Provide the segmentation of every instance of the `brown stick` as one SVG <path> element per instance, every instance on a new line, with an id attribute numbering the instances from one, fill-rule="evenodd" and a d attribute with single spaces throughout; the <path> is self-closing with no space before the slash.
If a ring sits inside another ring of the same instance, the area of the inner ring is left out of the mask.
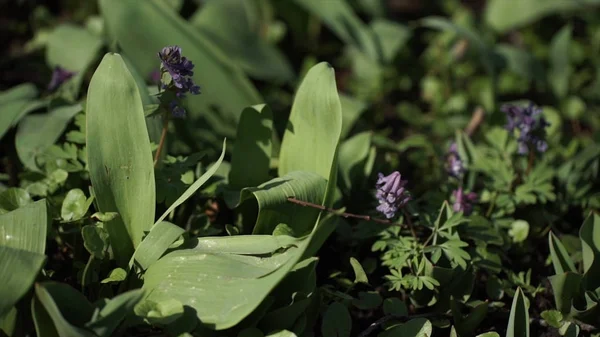
<path id="1" fill-rule="evenodd" d="M 484 119 L 485 113 L 484 109 L 481 107 L 477 107 L 473 113 L 471 119 L 469 123 L 465 129 L 465 133 L 469 136 L 471 136 L 474 132 L 480 126 Z"/>
<path id="2" fill-rule="evenodd" d="M 316 204 L 300 200 L 293 197 L 289 197 L 286 199 L 290 202 L 306 207 L 310 207 L 318 209 L 324 211 L 330 212 L 345 218 L 352 218 L 375 222 L 383 224 L 402 226 L 402 224 L 393 223 L 392 221 L 383 219 L 376 218 L 366 215 L 361 215 L 344 212 Z"/>
<path id="3" fill-rule="evenodd" d="M 164 144 L 166 137 L 168 129 L 168 122 L 169 120 L 167 115 L 163 116 L 163 127 L 160 139 L 157 150 L 156 151 L 154 159 L 154 167 L 156 167 L 163 147 L 164 147 Z"/>

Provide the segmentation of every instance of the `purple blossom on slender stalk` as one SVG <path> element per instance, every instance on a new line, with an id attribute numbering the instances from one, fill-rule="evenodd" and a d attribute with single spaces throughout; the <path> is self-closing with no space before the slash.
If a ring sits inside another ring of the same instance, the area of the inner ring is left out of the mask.
<path id="1" fill-rule="evenodd" d="M 187 93 L 195 95 L 200 94 L 200 87 L 194 83 L 192 79 L 194 66 L 192 62 L 181 54 L 182 49 L 178 46 L 167 46 L 161 50 L 158 54 L 161 63 L 159 76 L 161 89 L 171 94 L 163 96 L 168 104 L 170 111 L 174 117 L 181 118 L 185 116 L 185 110 L 181 105 L 180 100 L 184 98 Z M 162 76 L 168 72 L 169 76 Z"/>
<path id="2" fill-rule="evenodd" d="M 449 175 L 459 179 L 465 172 L 465 168 L 463 163 L 458 152 L 457 146 L 454 141 L 449 148 L 447 156 L 446 169 Z"/>
<path id="3" fill-rule="evenodd" d="M 462 186 L 452 192 L 452 197 L 454 201 L 453 206 L 453 210 L 456 212 L 462 212 L 466 215 L 471 214 L 473 207 L 473 203 L 477 202 L 477 194 L 473 192 L 468 193 L 464 193 Z"/>
<path id="4" fill-rule="evenodd" d="M 535 148 L 538 152 L 542 153 L 546 151 L 548 147 L 545 137 L 546 135 L 545 128 L 550 125 L 542 115 L 542 109 L 531 103 L 526 107 L 507 104 L 501 107 L 501 111 L 505 113 L 507 118 L 507 123 L 505 127 L 509 132 L 514 133 L 515 130 L 519 130 L 519 135 L 517 139 L 518 143 L 518 150 L 519 154 L 527 154 L 531 148 Z"/>
<path id="5" fill-rule="evenodd" d="M 57 89 L 64 83 L 71 78 L 76 74 L 76 72 L 72 72 L 60 66 L 56 66 L 53 71 L 51 80 L 48 86 L 48 90 L 50 91 L 54 91 Z"/>
<path id="6" fill-rule="evenodd" d="M 376 194 L 376 198 L 378 199 L 379 205 L 376 209 L 385 215 L 385 217 L 389 219 L 394 217 L 397 211 L 407 203 L 411 198 L 408 192 L 405 188 L 407 181 L 401 179 L 401 175 L 397 170 L 386 177 L 380 172 L 376 184 L 377 191 Z"/>

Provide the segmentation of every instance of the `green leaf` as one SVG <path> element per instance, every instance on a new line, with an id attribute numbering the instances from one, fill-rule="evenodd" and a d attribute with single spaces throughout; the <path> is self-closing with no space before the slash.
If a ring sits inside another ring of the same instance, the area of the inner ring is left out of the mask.
<path id="1" fill-rule="evenodd" d="M 32 202 L 30 194 L 25 190 L 20 188 L 16 188 L 12 187 L 7 189 L 0 193 L 0 214 L 3 213 L 1 210 L 8 212 L 24 206 Z"/>
<path id="2" fill-rule="evenodd" d="M 507 329 L 506 337 L 529 337 L 530 333 L 529 315 L 528 310 L 525 303 L 525 296 L 522 291 L 520 287 L 516 291 L 512 304 Z"/>
<path id="3" fill-rule="evenodd" d="M 500 337 L 500 335 L 496 332 L 485 332 L 487 333 L 480 334 L 475 337 Z"/>
<path id="4" fill-rule="evenodd" d="M 282 177 L 273 179 L 255 188 L 247 188 L 242 190 L 241 203 L 253 197 L 257 201 L 259 212 L 253 232 L 255 234 L 271 234 L 279 223 L 287 224 L 297 235 L 304 235 L 311 231 L 319 214 L 319 210 L 311 207 L 305 207 L 289 202 L 287 198 L 292 197 L 299 200 L 321 205 L 327 188 L 327 181 L 315 173 L 298 171 L 290 173 Z"/>
<path id="5" fill-rule="evenodd" d="M 193 308 L 201 322 L 217 330 L 227 329 L 237 324 L 257 307 L 297 262 L 308 243 L 308 239 L 298 240 L 289 237 L 264 235 L 237 235 L 239 236 L 197 239 L 189 243 L 190 249 L 177 250 L 167 254 L 149 267 L 144 276 L 144 288 L 148 295 L 145 301 L 161 302 L 167 299 L 179 300 L 184 306 L 189 306 Z"/>
<path id="6" fill-rule="evenodd" d="M 68 95 L 68 99 L 74 100 L 79 94 L 80 88 L 89 66 L 96 60 L 101 47 L 103 43 L 102 39 L 85 28 L 66 23 L 58 26 L 49 34 L 46 52 L 46 56 L 47 62 L 50 67 L 60 66 L 70 71 L 76 72 L 72 79 L 65 83 Z"/>
<path id="7" fill-rule="evenodd" d="M 192 118 L 210 112 L 213 105 L 235 124 L 239 120 L 241 111 L 246 107 L 263 102 L 260 95 L 242 71 L 235 63 L 230 61 L 230 57 L 209 39 L 169 8 L 165 1 L 152 0 L 141 3 L 135 0 L 100 0 L 99 6 L 107 28 L 112 39 L 117 41 L 125 54 L 132 60 L 141 74 L 147 74 L 159 68 L 160 62 L 156 55 L 163 47 L 175 44 L 181 47 L 183 54 L 195 64 L 193 81 L 202 86 L 202 95 L 189 95 L 186 99 L 186 108 Z M 191 129 L 195 123 L 188 123 Z M 221 20 L 227 21 L 228 17 Z"/>
<path id="8" fill-rule="evenodd" d="M 93 331 L 98 337 L 108 337 L 113 336 L 113 333 L 125 318 L 129 315 L 133 314 L 133 310 L 136 304 L 142 299 L 144 294 L 142 288 L 125 292 L 111 299 L 106 301 L 99 311 L 95 311 L 92 320 L 85 324 L 85 327 Z"/>
<path id="9" fill-rule="evenodd" d="M 223 160 L 225 154 L 226 148 L 226 139 L 223 139 L 223 145 L 222 152 L 220 156 L 216 162 L 199 178 L 175 201 L 155 223 L 159 223 L 165 219 L 173 210 L 184 202 L 196 192 L 206 181 L 212 177 L 220 166 Z"/>
<path id="10" fill-rule="evenodd" d="M 370 24 L 374 37 L 378 44 L 379 48 L 381 48 L 381 58 L 383 62 L 388 63 L 392 62 L 401 48 L 406 44 L 410 37 L 412 32 L 409 28 L 396 22 L 379 18 L 375 18 Z"/>
<path id="11" fill-rule="evenodd" d="M 103 228 L 96 225 L 87 225 L 82 227 L 81 231 L 84 243 L 84 246 L 89 253 L 98 259 L 103 259 L 108 248 L 109 244 L 109 235 L 107 231 Z"/>
<path id="12" fill-rule="evenodd" d="M 360 283 L 369 284 L 369 281 L 367 276 L 360 262 L 353 257 L 350 258 L 350 263 L 353 269 L 355 274 L 355 278 L 354 283 Z"/>
<path id="13" fill-rule="evenodd" d="M 539 82 L 545 80 L 544 68 L 540 61 L 539 61 L 530 53 L 526 50 L 504 43 L 500 43 L 495 45 L 495 52 L 505 60 L 506 66 L 509 70 L 529 81 L 535 80 Z"/>
<path id="14" fill-rule="evenodd" d="M 361 100 L 357 98 L 353 97 L 340 93 L 339 97 L 342 108 L 342 129 L 340 139 L 345 139 L 352 129 L 356 122 L 364 111 L 366 110 L 367 104 Z"/>
<path id="15" fill-rule="evenodd" d="M 580 229 L 579 234 L 582 244 L 584 275 L 584 282 L 586 289 L 594 290 L 600 287 L 600 215 L 590 212 Z"/>
<path id="16" fill-rule="evenodd" d="M 515 220 L 511 225 L 511 227 L 508 233 L 513 239 L 514 242 L 519 243 L 517 242 L 522 242 L 526 240 L 529 234 L 529 229 L 530 227 L 528 222 L 524 220 Z"/>
<path id="17" fill-rule="evenodd" d="M 550 67 L 548 77 L 551 86 L 558 99 L 564 99 L 568 93 L 570 76 L 572 71 L 569 58 L 570 50 L 570 46 L 572 35 L 572 29 L 570 25 L 565 25 L 553 38 L 550 47 L 550 53 L 549 57 L 550 61 Z"/>
<path id="18" fill-rule="evenodd" d="M 349 312 L 346 306 L 338 302 L 334 302 L 329 305 L 323 316 L 321 328 L 321 333 L 323 337 L 349 337 L 352 329 L 352 320 Z"/>
<path id="19" fill-rule="evenodd" d="M 556 307 L 559 310 L 566 316 L 571 310 L 573 298 L 580 292 L 580 287 L 582 279 L 582 275 L 572 272 L 566 272 L 566 273 L 555 275 L 548 278 L 552 286 Z"/>
<path id="20" fill-rule="evenodd" d="M 116 282 L 120 282 L 125 280 L 127 276 L 127 271 L 121 268 L 115 268 L 110 272 L 109 276 L 101 281 L 102 284 Z"/>
<path id="21" fill-rule="evenodd" d="M 350 45 L 359 50 L 366 55 L 373 61 L 378 61 L 382 58 L 374 38 L 372 32 L 353 11 L 348 2 L 343 0 L 329 0 L 325 2 L 318 0 L 295 0 L 296 3 L 312 14 L 320 18 L 345 44 Z"/>
<path id="22" fill-rule="evenodd" d="M 185 232 L 184 229 L 166 221 L 162 221 L 154 225 L 146 237 L 145 237 L 136 250 L 133 256 L 134 261 L 142 270 L 146 270 L 149 266 L 155 262 L 164 254 L 171 244 Z"/>
<path id="23" fill-rule="evenodd" d="M 102 222 L 108 222 L 118 217 L 120 215 L 116 212 L 96 212 L 90 217 L 93 219 Z"/>
<path id="24" fill-rule="evenodd" d="M 377 291 L 371 291 L 369 292 L 359 292 L 358 297 L 360 298 L 352 300 L 352 304 L 356 307 L 362 310 L 372 310 L 378 307 L 382 304 L 382 298 Z"/>
<path id="25" fill-rule="evenodd" d="M 364 132 L 355 135 L 341 144 L 339 151 L 339 164 L 338 166 L 340 175 L 344 188 L 350 191 L 355 183 L 364 183 L 366 177 L 364 175 L 364 167 L 368 158 L 371 146 L 371 132 Z"/>
<path id="26" fill-rule="evenodd" d="M 27 113 L 42 106 L 46 102 L 34 100 L 38 95 L 38 91 L 34 84 L 30 83 L 23 83 L 0 93 L 0 140 L 10 128 L 17 124 L 20 119 Z"/>
<path id="27" fill-rule="evenodd" d="M 51 318 L 41 303 L 37 296 L 34 296 L 31 301 L 31 313 L 36 332 L 38 337 L 60 337 Z"/>
<path id="28" fill-rule="evenodd" d="M 136 307 L 136 314 L 145 318 L 148 323 L 154 325 L 168 325 L 184 315 L 184 308 L 181 302 L 174 299 L 168 299 L 162 302 L 156 303 L 149 301 L 144 302 L 143 305 Z"/>
<path id="29" fill-rule="evenodd" d="M 64 106 L 52 108 L 48 113 L 27 116 L 20 122 L 15 139 L 15 145 L 18 156 L 24 166 L 33 171 L 41 172 L 36 163 L 36 157 L 44 152 L 53 144 L 57 141 L 64 131 L 72 118 L 82 110 L 79 104 L 68 106 Z"/>
<path id="30" fill-rule="evenodd" d="M 386 315 L 405 316 L 408 314 L 408 310 L 406 305 L 405 302 L 404 302 L 397 298 L 393 297 L 389 298 L 386 298 L 383 303 L 383 310 Z"/>
<path id="31" fill-rule="evenodd" d="M 0 290 L 0 318 L 8 313 L 21 297 L 29 290 L 45 261 L 46 256 L 41 254 L 36 253 L 7 246 L 0 245 L 0 255 L 2 258 L 0 261 L 0 280 L 2 287 Z"/>
<path id="32" fill-rule="evenodd" d="M 430 321 L 424 318 L 417 318 L 409 321 L 403 324 L 396 325 L 385 331 L 379 334 L 378 337 L 428 337 L 432 335 L 432 325 Z"/>
<path id="33" fill-rule="evenodd" d="M 135 82 L 119 54 L 110 54 L 105 55 L 93 76 L 88 91 L 86 114 L 87 129 L 86 138 L 90 177 L 100 212 L 118 212 L 120 216 L 104 224 L 108 232 L 115 257 L 121 266 L 125 265 L 133 253 L 133 248 L 139 244 L 145 231 L 149 230 L 153 222 L 155 210 L 155 188 L 154 169 L 148 133 L 144 119 L 142 102 Z"/>
<path id="34" fill-rule="evenodd" d="M 563 316 L 560 311 L 554 310 L 546 310 L 541 313 L 541 317 L 550 325 L 556 328 L 560 328 L 562 324 Z"/>
<path id="35" fill-rule="evenodd" d="M 263 104 L 254 106 L 244 109 L 241 116 L 238 126 L 235 144 L 232 155 L 231 166 L 231 170 L 229 173 L 229 184 L 232 188 L 240 190 L 245 187 L 252 187 L 260 185 L 269 179 L 269 168 L 272 152 L 272 141 L 273 119 L 272 113 L 269 107 Z"/>
<path id="36" fill-rule="evenodd" d="M 572 260 L 565 248 L 559 239 L 550 231 L 548 237 L 549 243 L 549 247 L 555 274 L 562 274 L 566 271 L 577 272 Z"/>
<path id="37" fill-rule="evenodd" d="M 84 193 L 81 189 L 72 189 L 66 195 L 61 208 L 61 216 L 64 221 L 73 221 L 81 219 L 86 213 L 92 202 L 92 199 L 87 199 Z"/>
<path id="38" fill-rule="evenodd" d="M 334 166 L 338 144 L 341 135 L 342 117 L 341 105 L 337 91 L 334 70 L 328 63 L 323 62 L 316 65 L 309 70 L 297 91 L 281 146 L 278 173 L 283 176 L 293 171 L 303 171 L 314 172 L 329 180 L 335 179 L 337 172 Z"/>
<path id="39" fill-rule="evenodd" d="M 35 308 L 38 305 L 34 303 L 36 317 L 49 316 L 53 323 L 59 337 L 96 337 L 96 335 L 82 326 L 92 317 L 94 310 L 93 306 L 87 300 L 83 295 L 68 285 L 54 282 L 44 282 L 35 286 L 36 297 L 40 304 L 39 308 Z"/>
<path id="40" fill-rule="evenodd" d="M 48 227 L 46 200 L 42 199 L 5 214 L 0 215 L 0 245 L 2 246 L 24 250 L 40 254 L 45 254 L 47 226 Z"/>
<path id="41" fill-rule="evenodd" d="M 240 67 L 250 75 L 259 79 L 281 82 L 290 82 L 294 76 L 293 70 L 285 55 L 274 45 L 268 42 L 264 33 L 267 27 L 269 18 L 261 14 L 260 2 L 250 2 L 243 0 L 222 0 L 208 2 L 190 18 L 190 22 L 199 29 L 200 34 L 211 41 L 240 65 Z M 235 25 L 229 24 L 235 21 Z"/>
<path id="42" fill-rule="evenodd" d="M 530 0 L 526 1 L 516 0 L 491 0 L 487 2 L 484 16 L 487 23 L 495 30 L 500 33 L 506 32 L 512 29 L 527 25 L 553 13 L 559 13 L 581 9 L 585 9 L 587 4 L 599 4 L 598 0 L 563 1 L 561 0 Z"/>

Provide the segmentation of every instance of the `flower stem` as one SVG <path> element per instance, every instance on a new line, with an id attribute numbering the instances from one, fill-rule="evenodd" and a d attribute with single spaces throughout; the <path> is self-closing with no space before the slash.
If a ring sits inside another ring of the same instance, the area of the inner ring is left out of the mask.
<path id="1" fill-rule="evenodd" d="M 169 119 L 167 114 L 165 114 L 163 118 L 163 127 L 160 139 L 157 150 L 156 151 L 154 159 L 154 167 L 156 167 L 158 163 L 162 149 L 164 146 L 165 141 L 168 129 L 168 125 Z"/>
<path id="2" fill-rule="evenodd" d="M 410 218 L 410 215 L 403 207 L 402 211 L 405 219 L 408 225 L 412 235 L 415 238 L 417 238 L 417 236 L 413 226 L 412 222 Z"/>
<path id="3" fill-rule="evenodd" d="M 340 212 L 340 210 L 337 210 L 320 205 L 300 200 L 293 197 L 288 197 L 287 199 L 289 202 L 297 204 L 301 206 L 315 208 L 324 211 L 330 212 L 345 218 L 352 218 L 375 222 L 383 224 L 395 225 L 402 226 L 402 224 L 393 223 L 393 222 L 389 220 L 376 218 L 366 215 L 361 215 L 350 213 L 344 212 Z"/>
<path id="4" fill-rule="evenodd" d="M 535 158 L 535 154 L 533 150 L 534 149 L 530 149 L 529 153 L 528 164 L 526 171 L 526 175 L 530 175 L 529 174 L 533 166 Z"/>

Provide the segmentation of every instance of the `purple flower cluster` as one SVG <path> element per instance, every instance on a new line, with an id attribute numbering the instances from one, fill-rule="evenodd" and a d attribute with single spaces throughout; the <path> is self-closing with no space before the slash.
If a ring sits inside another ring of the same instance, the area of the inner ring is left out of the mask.
<path id="1" fill-rule="evenodd" d="M 458 152 L 456 143 L 454 141 L 450 147 L 448 151 L 446 163 L 446 169 L 449 175 L 459 179 L 465 172 L 465 168 L 463 163 Z"/>
<path id="2" fill-rule="evenodd" d="M 403 207 L 411 198 L 408 192 L 405 188 L 407 181 L 401 179 L 401 174 L 397 171 L 396 171 L 385 177 L 381 172 L 375 185 L 377 189 L 376 196 L 380 205 L 375 209 L 385 215 L 385 217 L 389 219 L 394 217 L 399 208 Z"/>
<path id="3" fill-rule="evenodd" d="M 466 215 L 469 215 L 472 211 L 473 207 L 473 203 L 477 202 L 477 194 L 473 192 L 467 193 L 463 192 L 462 186 L 452 192 L 452 197 L 454 201 L 453 206 L 453 210 L 456 212 L 462 212 Z"/>
<path id="4" fill-rule="evenodd" d="M 178 99 L 184 98 L 186 93 L 190 93 L 195 95 L 200 93 L 200 87 L 194 83 L 192 79 L 194 64 L 188 59 L 182 56 L 180 46 L 167 46 L 158 53 L 161 63 L 160 71 L 161 75 L 161 88 L 175 93 L 177 99 L 174 99 L 168 104 L 174 117 L 185 117 L 185 109 L 180 106 Z M 168 72 L 170 79 L 165 80 L 165 75 Z"/>
<path id="5" fill-rule="evenodd" d="M 507 117 L 506 129 L 512 133 L 517 128 L 520 132 L 518 138 L 518 152 L 521 154 L 527 154 L 531 148 L 535 148 L 538 152 L 542 153 L 546 151 L 548 147 L 545 137 L 545 128 L 550 125 L 542 115 L 541 117 L 542 109 L 531 103 L 527 107 L 523 107 L 510 104 L 502 106 L 501 111 L 505 113 Z"/>
<path id="6" fill-rule="evenodd" d="M 54 91 L 64 83 L 71 78 L 76 74 L 76 72 L 72 72 L 65 69 L 60 66 L 56 66 L 53 71 L 51 80 L 48 86 L 48 90 L 52 92 L 53 91 Z"/>

